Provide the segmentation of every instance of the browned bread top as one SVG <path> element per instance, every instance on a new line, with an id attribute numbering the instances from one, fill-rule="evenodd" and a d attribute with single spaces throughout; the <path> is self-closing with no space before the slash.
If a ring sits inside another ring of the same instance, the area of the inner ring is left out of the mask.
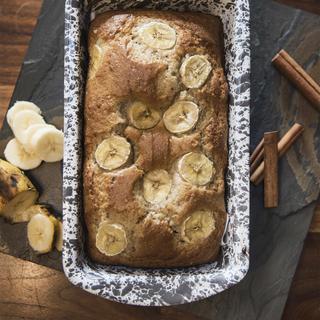
<path id="1" fill-rule="evenodd" d="M 85 218 L 88 231 L 88 251 L 93 260 L 101 263 L 148 267 L 170 267 L 194 265 L 214 260 L 218 253 L 226 219 L 224 200 L 224 176 L 227 160 L 227 105 L 228 89 L 223 68 L 223 46 L 221 22 L 218 18 L 202 14 L 149 11 L 108 12 L 99 16 L 92 22 L 89 34 L 89 50 L 90 58 L 85 103 L 85 113 L 84 206 Z"/>

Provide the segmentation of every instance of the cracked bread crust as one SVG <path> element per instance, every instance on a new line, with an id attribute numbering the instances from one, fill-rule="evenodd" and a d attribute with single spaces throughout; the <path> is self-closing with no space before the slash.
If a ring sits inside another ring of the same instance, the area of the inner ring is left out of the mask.
<path id="1" fill-rule="evenodd" d="M 87 243 L 88 252 L 92 260 L 100 263 L 141 267 L 175 267 L 195 265 L 212 261 L 217 258 L 226 221 L 224 194 L 224 176 L 227 163 L 227 123 L 228 89 L 223 68 L 223 32 L 220 20 L 216 17 L 194 13 L 181 13 L 154 11 L 129 11 L 127 12 L 110 12 L 100 15 L 92 22 L 89 33 L 89 47 L 90 61 L 86 91 L 84 117 L 85 121 L 84 132 L 84 214 L 88 232 Z M 129 122 L 126 111 L 131 102 L 138 100 L 157 108 L 162 113 L 175 102 L 182 99 L 195 102 L 199 106 L 200 115 L 196 125 L 184 134 L 173 134 L 166 129 L 162 120 L 153 128 L 145 130 L 134 128 Z M 124 137 L 130 142 L 132 150 L 130 158 L 124 165 L 114 171 L 108 171 L 99 167 L 95 160 L 94 154 L 97 147 L 103 140 L 114 134 Z M 192 151 L 201 152 L 214 163 L 215 173 L 211 182 L 203 186 L 197 186 L 183 180 L 178 173 L 178 161 L 185 154 Z M 127 248 L 116 256 L 106 256 L 96 248 L 96 236 L 100 222 L 106 220 L 122 225 L 126 231 Z M 152 20 L 167 24 L 176 31 L 176 42 L 173 48 L 165 50 L 157 50 L 149 48 L 139 41 L 138 32 L 142 25 Z M 206 56 L 212 67 L 212 71 L 202 87 L 194 89 L 188 89 L 183 85 L 179 71 L 181 64 L 187 56 L 197 54 Z M 146 172 L 156 169 L 165 169 L 172 177 L 172 186 L 167 198 L 159 203 L 149 203 L 142 197 L 142 181 Z M 209 236 L 194 242 L 185 241 L 181 235 L 183 223 L 194 211 L 203 209 L 212 212 L 215 226 Z M 96 46 L 99 46 L 99 54 L 95 54 Z"/>

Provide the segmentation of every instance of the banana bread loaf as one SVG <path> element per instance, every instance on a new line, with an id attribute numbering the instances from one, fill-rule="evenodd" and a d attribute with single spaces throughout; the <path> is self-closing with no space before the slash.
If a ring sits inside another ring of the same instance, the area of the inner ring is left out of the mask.
<path id="1" fill-rule="evenodd" d="M 92 22 L 89 33 L 89 49 L 90 61 L 87 80 L 84 116 L 84 211 L 88 234 L 87 241 L 88 251 L 92 260 L 100 263 L 144 267 L 167 267 L 190 266 L 215 260 L 218 254 L 226 220 L 224 192 L 224 177 L 227 161 L 227 111 L 228 89 L 223 68 L 223 32 L 221 22 L 217 17 L 201 14 L 152 11 L 129 11 L 125 12 L 110 12 L 100 15 Z"/>

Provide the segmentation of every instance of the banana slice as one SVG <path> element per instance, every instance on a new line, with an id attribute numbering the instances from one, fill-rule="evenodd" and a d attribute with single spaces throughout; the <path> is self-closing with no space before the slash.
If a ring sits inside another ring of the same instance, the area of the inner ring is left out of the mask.
<path id="1" fill-rule="evenodd" d="M 8 161 L 12 164 L 23 170 L 29 170 L 33 169 L 37 167 L 41 164 L 42 161 L 37 155 L 28 153 L 19 142 L 17 139 L 13 139 L 8 142 L 4 151 L 4 155 L 7 160 Z"/>
<path id="2" fill-rule="evenodd" d="M 57 220 L 57 221 L 55 225 L 55 232 L 56 236 L 55 243 L 55 248 L 59 251 L 61 252 L 62 251 L 63 243 L 63 225 L 61 221 Z"/>
<path id="3" fill-rule="evenodd" d="M 172 133 L 183 133 L 192 129 L 195 125 L 198 120 L 199 114 L 199 110 L 198 106 L 194 103 L 189 101 L 178 101 L 170 107 L 168 109 L 164 114 L 163 119 L 165 127 Z"/>
<path id="4" fill-rule="evenodd" d="M 123 165 L 128 159 L 131 151 L 131 147 L 129 142 L 124 138 L 120 136 L 111 136 L 100 143 L 97 148 L 95 154 L 95 158 L 99 166 L 104 169 L 109 170 L 113 170 Z"/>
<path id="5" fill-rule="evenodd" d="M 46 206 L 35 204 L 37 205 L 33 205 L 25 209 L 16 211 L 17 212 L 12 213 L 8 216 L 6 218 L 12 223 L 16 223 L 29 222 L 30 220 L 34 215 L 39 213 L 44 214 L 49 216 L 50 214 Z"/>
<path id="6" fill-rule="evenodd" d="M 209 211 L 203 210 L 199 210 L 194 212 L 183 222 L 182 227 L 182 239 L 188 242 L 196 242 L 203 239 L 207 238 L 212 232 L 215 228 L 215 220 L 212 213 Z"/>
<path id="7" fill-rule="evenodd" d="M 181 76 L 183 84 L 188 88 L 198 88 L 202 86 L 206 81 L 212 69 L 212 67 L 210 63 L 205 56 L 201 55 L 194 55 L 185 59 L 181 66 L 180 71 Z"/>
<path id="8" fill-rule="evenodd" d="M 99 40 L 92 48 L 90 52 L 90 66 L 89 70 L 90 74 L 89 75 L 89 79 L 93 78 L 101 65 L 102 64 L 103 50 L 99 42 Z"/>
<path id="9" fill-rule="evenodd" d="M 33 153 L 36 151 L 31 148 L 31 144 L 33 136 L 39 129 L 46 128 L 48 127 L 55 128 L 53 125 L 45 124 L 35 124 L 26 129 L 25 136 L 25 143 L 23 146 L 25 150 L 29 153 Z"/>
<path id="10" fill-rule="evenodd" d="M 106 221 L 101 223 L 100 223 L 96 237 L 96 246 L 100 252 L 108 256 L 112 256 L 117 255 L 124 251 L 127 246 L 126 234 L 123 226 L 119 224 L 112 224 Z"/>
<path id="11" fill-rule="evenodd" d="M 55 222 L 51 217 L 44 214 L 38 213 L 32 217 L 27 226 L 27 235 L 29 243 L 32 249 L 36 251 L 37 253 L 42 254 L 50 252 L 52 248 L 53 244 L 55 228 Z"/>
<path id="12" fill-rule="evenodd" d="M 141 27 L 139 31 L 139 35 L 142 40 L 144 44 L 154 49 L 160 49 L 164 50 L 173 48 L 176 42 L 176 33 L 174 29 L 168 25 L 164 23 L 158 22 L 150 22 Z"/>
<path id="13" fill-rule="evenodd" d="M 45 124 L 45 122 L 41 115 L 31 110 L 23 110 L 21 111 L 20 111 L 14 116 L 12 124 L 12 130 L 15 136 L 19 141 L 20 143 L 25 144 L 26 142 L 26 131 L 31 125 L 38 124 Z"/>
<path id="14" fill-rule="evenodd" d="M 46 126 L 35 131 L 33 135 L 28 137 L 28 150 L 32 150 L 39 158 L 47 162 L 53 162 L 60 161 L 63 157 L 63 147 L 64 137 L 63 132 L 59 130 L 52 126 Z"/>
<path id="15" fill-rule="evenodd" d="M 192 184 L 197 185 L 204 185 L 210 182 L 211 178 L 214 173 L 214 169 L 213 164 L 204 154 L 195 152 L 190 152 L 182 157 L 179 162 L 178 166 L 178 170 L 181 177 Z"/>
<path id="16" fill-rule="evenodd" d="M 29 110 L 33 111 L 39 114 L 41 114 L 41 112 L 40 108 L 35 105 L 34 103 L 26 101 L 18 101 L 8 110 L 7 117 L 7 121 L 10 127 L 12 127 L 13 121 L 15 117 L 20 111 Z"/>
<path id="17" fill-rule="evenodd" d="M 128 116 L 130 120 L 130 121 L 133 125 L 134 126 L 139 129 L 148 129 L 153 127 L 160 121 L 161 117 L 161 115 L 159 111 L 152 108 L 151 108 L 143 103 L 138 101 L 135 101 L 128 109 Z"/>
<path id="18" fill-rule="evenodd" d="M 151 203 L 158 203 L 166 199 L 171 189 L 172 181 L 170 176 L 166 170 L 158 169 L 160 170 L 155 170 L 148 172 L 144 178 L 143 183 L 143 193 L 145 200 Z"/>

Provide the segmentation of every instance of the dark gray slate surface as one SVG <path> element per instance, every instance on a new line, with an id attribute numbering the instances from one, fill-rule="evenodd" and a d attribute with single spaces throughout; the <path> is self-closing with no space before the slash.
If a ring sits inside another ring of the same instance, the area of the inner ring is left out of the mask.
<path id="1" fill-rule="evenodd" d="M 283 134 L 295 121 L 305 125 L 306 131 L 303 136 L 280 162 L 281 182 L 280 207 L 269 211 L 263 208 L 263 187 L 252 187 L 251 198 L 251 266 L 247 277 L 238 285 L 214 297 L 180 307 L 208 319 L 241 320 L 261 319 L 266 320 L 275 320 L 280 318 L 308 228 L 319 192 L 320 162 L 320 134 L 319 115 L 278 73 L 270 64 L 271 58 L 281 48 L 286 48 L 319 82 L 320 68 L 320 20 L 317 16 L 289 8 L 267 0 L 251 0 L 252 62 L 252 107 L 251 140 L 252 148 L 259 141 L 264 131 L 281 128 Z M 63 1 L 45 0 L 41 14 L 13 96 L 12 101 L 23 99 L 33 101 L 45 109 L 44 113 L 47 120 L 61 127 L 63 111 L 63 22 L 64 14 Z M 60 256 L 55 252 L 39 257 L 33 254 L 26 242 L 24 225 L 10 226 L 0 219 L 0 250 L 21 258 L 61 270 Z M 43 192 L 41 201 L 51 204 L 57 214 L 61 214 L 61 164 L 47 164 L 30 173 L 30 177 L 38 184 Z M 11 135 L 6 123 L 1 131 L 0 152 Z"/>
<path id="2" fill-rule="evenodd" d="M 11 105 L 17 100 L 26 100 L 34 102 L 42 108 L 45 119 L 49 123 L 53 123 L 59 128 L 63 129 L 63 66 L 64 44 L 64 1 L 45 0 L 39 17 L 37 26 L 34 33 L 18 79 L 10 105 Z M 61 254 L 56 251 L 54 251 L 46 255 L 38 256 L 29 248 L 26 236 L 26 225 L 22 224 L 10 225 L 0 218 L 0 251 L 24 259 L 48 266 L 57 269 L 62 270 Z M 61 163 L 43 163 L 39 168 L 26 173 L 37 187 L 41 194 L 40 202 L 49 204 L 53 211 L 57 216 L 61 216 L 62 210 L 62 164 Z M 0 156 L 2 157 L 4 148 L 8 140 L 12 139 L 12 133 L 5 120 L 2 130 L 0 133 Z"/>

